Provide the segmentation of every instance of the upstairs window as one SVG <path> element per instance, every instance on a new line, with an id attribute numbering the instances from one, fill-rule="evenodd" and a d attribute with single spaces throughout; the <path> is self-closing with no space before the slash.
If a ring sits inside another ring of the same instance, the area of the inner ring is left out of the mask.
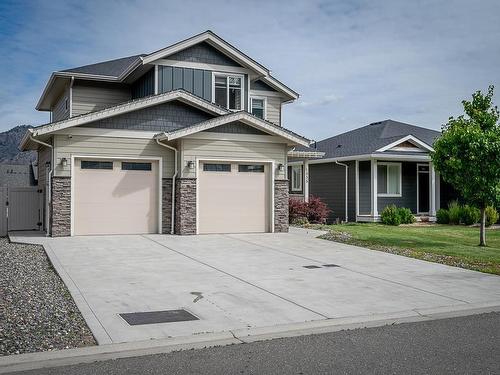
<path id="1" fill-rule="evenodd" d="M 214 97 L 213 101 L 217 104 L 231 110 L 241 110 L 243 106 L 243 76 L 237 75 L 232 75 L 214 74 L 214 89 L 213 91 Z"/>
<path id="2" fill-rule="evenodd" d="M 253 115 L 262 119 L 265 119 L 265 102 L 266 102 L 264 98 L 260 98 L 252 97 L 251 100 L 251 112 Z"/>

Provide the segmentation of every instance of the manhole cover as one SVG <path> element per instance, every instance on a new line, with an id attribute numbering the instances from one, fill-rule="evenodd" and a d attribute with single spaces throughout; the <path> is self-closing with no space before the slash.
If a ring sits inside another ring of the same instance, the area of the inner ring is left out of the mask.
<path id="1" fill-rule="evenodd" d="M 118 314 L 130 325 L 142 325 L 149 324 L 166 323 L 199 320 L 197 317 L 185 310 L 181 309 L 177 310 L 154 311 L 148 312 L 124 313 Z"/>
<path id="2" fill-rule="evenodd" d="M 340 267 L 339 265 L 335 264 L 324 264 L 323 267 Z"/>
<path id="3" fill-rule="evenodd" d="M 320 266 L 312 265 L 309 265 L 305 266 L 302 267 L 309 269 L 314 269 L 321 268 Z"/>

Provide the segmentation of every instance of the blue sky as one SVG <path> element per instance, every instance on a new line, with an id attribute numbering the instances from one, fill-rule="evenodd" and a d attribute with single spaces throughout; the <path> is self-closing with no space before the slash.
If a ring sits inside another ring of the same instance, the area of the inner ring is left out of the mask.
<path id="1" fill-rule="evenodd" d="M 317 140 L 373 122 L 389 118 L 431 128 L 438 129 L 452 115 L 461 114 L 460 101 L 479 89 L 485 90 L 490 83 L 500 88 L 500 0 L 454 1 L 403 1 L 399 0 L 367 1 L 350 0 L 346 1 L 228 1 L 146 1 L 19 1 L 1 0 L 0 5 L 0 53 L 3 59 L 0 75 L 0 131 L 21 124 L 37 125 L 48 122 L 48 113 L 35 111 L 34 107 L 52 71 L 155 50 L 207 29 L 212 30 L 272 70 L 274 75 L 301 94 L 300 100 L 283 108 L 284 126 Z"/>

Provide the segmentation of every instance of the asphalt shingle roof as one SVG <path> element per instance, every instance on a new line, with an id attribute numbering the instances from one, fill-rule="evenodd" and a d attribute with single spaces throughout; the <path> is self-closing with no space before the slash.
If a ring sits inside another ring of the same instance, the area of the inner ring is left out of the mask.
<path id="1" fill-rule="evenodd" d="M 74 68 L 70 69 L 62 70 L 62 72 L 78 73 L 118 77 L 124 72 L 141 57 L 146 56 L 145 54 L 139 54 L 141 55 L 136 55 L 92 64 Z"/>
<path id="2" fill-rule="evenodd" d="M 411 135 L 424 142 L 432 146 L 435 140 L 439 137 L 441 133 L 437 131 L 417 126 L 390 120 L 376 122 L 360 128 L 325 139 L 317 142 L 315 150 L 325 152 L 324 158 L 333 158 L 360 155 L 373 153 L 379 149 L 406 136 Z M 298 147 L 297 150 L 306 150 L 306 148 Z M 314 145 L 310 146 L 314 149 Z"/>

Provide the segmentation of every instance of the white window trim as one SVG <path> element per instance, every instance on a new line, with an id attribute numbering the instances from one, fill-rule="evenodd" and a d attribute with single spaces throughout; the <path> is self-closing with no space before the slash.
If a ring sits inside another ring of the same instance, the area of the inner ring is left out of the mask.
<path id="1" fill-rule="evenodd" d="M 378 162 L 376 167 L 381 166 L 392 166 L 394 165 L 398 167 L 399 171 L 399 194 L 382 193 L 378 192 L 377 195 L 380 197 L 402 197 L 402 163 L 386 162 Z M 389 185 L 389 175 L 388 170 L 387 168 L 386 179 L 386 187 L 390 186 Z"/>
<path id="2" fill-rule="evenodd" d="M 225 72 L 212 72 L 212 103 L 216 104 L 215 97 L 215 76 L 225 76 L 226 78 L 227 89 L 226 98 L 226 109 L 234 112 L 246 109 L 245 108 L 245 99 L 244 101 L 245 93 L 245 76 L 241 74 L 237 74 Z M 241 79 L 241 101 L 240 105 L 241 109 L 228 109 L 229 99 L 229 84 L 227 80 L 228 77 L 237 77 Z"/>
<path id="3" fill-rule="evenodd" d="M 291 176 L 292 183 L 291 181 L 291 190 L 296 192 L 301 191 L 302 191 L 303 185 L 303 176 L 302 165 L 292 165 Z M 300 180 L 299 178 L 300 183 L 298 187 L 296 186 L 294 186 L 294 170 L 299 170 L 300 174 Z"/>
<path id="4" fill-rule="evenodd" d="M 251 96 L 250 99 L 250 108 L 249 112 L 253 114 L 252 112 L 253 110 L 253 100 L 255 99 L 259 100 L 263 100 L 263 119 L 266 120 L 267 120 L 267 98 L 263 96 Z"/>

